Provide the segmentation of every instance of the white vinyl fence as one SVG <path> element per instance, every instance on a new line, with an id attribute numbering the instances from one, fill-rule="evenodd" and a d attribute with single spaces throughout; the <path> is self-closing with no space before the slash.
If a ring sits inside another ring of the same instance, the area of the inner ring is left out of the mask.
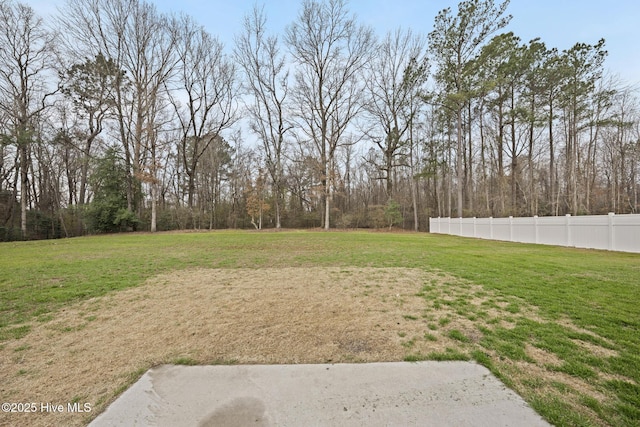
<path id="1" fill-rule="evenodd" d="M 640 214 L 632 214 L 616 215 L 611 213 L 607 215 L 590 216 L 536 217 L 482 218 L 429 218 L 430 232 L 486 239 L 527 243 L 531 243 L 640 253 Z"/>

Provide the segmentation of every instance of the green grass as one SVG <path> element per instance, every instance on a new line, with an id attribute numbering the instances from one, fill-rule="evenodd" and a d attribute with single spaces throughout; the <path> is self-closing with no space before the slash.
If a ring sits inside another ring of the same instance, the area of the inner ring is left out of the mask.
<path id="1" fill-rule="evenodd" d="M 465 343 L 470 342 L 469 338 L 466 336 L 461 332 L 458 330 L 454 329 L 450 331 L 449 330 L 448 336 L 451 338 Z"/>
<path id="2" fill-rule="evenodd" d="M 191 358 L 185 357 L 181 357 L 172 360 L 171 363 L 175 365 L 194 366 L 198 364 L 198 362 Z"/>
<path id="3" fill-rule="evenodd" d="M 20 338 L 30 332 L 29 321 L 52 319 L 58 309 L 71 303 L 142 284 L 148 278 L 171 270 L 194 268 L 246 268 L 306 266 L 361 267 L 399 267 L 418 268 L 434 272 L 447 282 L 443 287 L 437 279 L 425 284 L 420 294 L 425 301 L 425 309 L 449 310 L 447 317 L 433 317 L 425 326 L 425 340 L 433 339 L 434 333 L 460 316 L 475 323 L 481 335 L 475 342 L 453 329 L 448 336 L 459 347 L 442 353 L 407 355 L 407 360 L 463 360 L 471 357 L 486 366 L 509 386 L 517 391 L 548 420 L 557 425 L 640 425 L 640 255 L 467 239 L 450 236 L 406 233 L 342 232 L 328 233 L 314 231 L 254 232 L 219 231 L 211 233 L 175 233 L 114 235 L 46 241 L 0 243 L 0 342 Z M 558 381 L 539 378 L 512 367 L 516 363 L 534 363 L 526 348 L 536 348 L 556 358 L 560 363 L 539 366 L 548 372 L 582 381 L 607 397 L 605 402 L 568 387 L 561 392 Z M 594 355 L 580 346 L 579 341 L 611 350 L 611 355 Z M 481 285 L 481 289 L 474 294 L 468 284 Z M 471 304 L 472 297 L 485 299 L 480 305 Z M 536 316 L 527 315 L 529 307 L 537 307 Z M 419 322 L 418 317 L 406 315 L 405 320 Z M 567 320 L 583 331 L 567 328 Z M 89 312 L 86 321 L 96 320 Z M 502 315 L 495 317 L 495 310 L 501 310 Z"/>
<path id="4" fill-rule="evenodd" d="M 451 348 L 447 348 L 445 352 L 433 352 L 425 355 L 421 354 L 410 354 L 404 357 L 404 361 L 410 362 L 414 362 L 430 360 L 433 361 L 466 361 L 470 360 L 470 357 L 464 353 Z"/>

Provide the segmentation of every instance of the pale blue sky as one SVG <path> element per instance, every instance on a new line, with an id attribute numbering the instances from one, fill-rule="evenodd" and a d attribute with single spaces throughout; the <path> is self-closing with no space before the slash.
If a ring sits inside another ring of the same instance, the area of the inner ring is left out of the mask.
<path id="1" fill-rule="evenodd" d="M 512 31 L 524 41 L 539 37 L 550 47 L 556 47 L 561 50 L 569 48 L 577 42 L 593 44 L 604 37 L 609 55 L 606 62 L 606 68 L 630 84 L 640 84 L 640 0 L 512 0 L 507 11 L 514 16 L 507 30 Z M 450 7 L 456 12 L 458 1 L 450 0 L 350 0 L 349 6 L 362 22 L 373 27 L 381 35 L 400 26 L 426 34 L 431 31 L 436 14 L 443 8 Z M 150 0 L 163 12 L 185 12 L 193 16 L 224 43 L 230 51 L 233 43 L 233 35 L 240 30 L 243 17 L 251 9 L 256 0 Z M 274 32 L 282 33 L 284 29 L 297 15 L 301 1 L 297 0 L 257 1 L 265 5 L 270 27 Z M 55 10 L 55 6 L 64 5 L 64 0 L 25 0 L 44 16 Z"/>
<path id="2" fill-rule="evenodd" d="M 606 64 L 607 68 L 620 76 L 627 82 L 635 84 L 640 83 L 640 0 L 512 0 L 507 11 L 514 16 L 508 28 L 525 42 L 538 36 L 550 47 L 556 47 L 561 50 L 569 48 L 577 42 L 593 44 L 604 37 L 609 54 Z M 351 0 L 348 5 L 364 24 L 371 25 L 380 35 L 399 26 L 407 27 L 426 34 L 432 30 L 435 17 L 440 10 L 450 6 L 455 13 L 458 4 L 457 0 Z M 233 42 L 233 34 L 239 30 L 244 14 L 251 10 L 255 0 L 208 1 L 196 0 L 183 0 L 179 2 L 164 0 L 153 0 L 160 10 L 186 11 L 194 16 L 213 33 L 217 35 L 230 47 Z M 301 1 L 296 0 L 257 1 L 265 6 L 270 28 L 280 33 L 297 15 Z"/>

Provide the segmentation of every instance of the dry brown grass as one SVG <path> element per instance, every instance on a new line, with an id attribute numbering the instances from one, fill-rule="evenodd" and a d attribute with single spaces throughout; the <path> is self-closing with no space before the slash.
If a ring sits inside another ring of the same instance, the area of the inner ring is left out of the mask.
<path id="1" fill-rule="evenodd" d="M 33 323 L 31 332 L 23 338 L 7 342 L 0 350 L 2 395 L 5 401 L 66 403 L 74 401 L 92 403 L 93 410 L 90 416 L 74 414 L 1 414 L 1 425 L 82 425 L 99 412 L 144 371 L 154 365 L 173 362 L 206 364 L 219 363 L 256 364 L 397 361 L 409 353 L 441 351 L 454 344 L 439 330 L 437 341 L 421 339 L 427 331 L 424 299 L 416 295 L 427 280 L 445 280 L 418 269 L 300 268 L 278 269 L 223 269 L 181 271 L 156 277 L 142 286 L 70 306 L 54 315 L 53 319 L 45 323 Z M 447 307 L 429 311 L 432 319 L 447 314 Z M 470 329 L 470 324 L 459 324 L 459 329 Z"/>

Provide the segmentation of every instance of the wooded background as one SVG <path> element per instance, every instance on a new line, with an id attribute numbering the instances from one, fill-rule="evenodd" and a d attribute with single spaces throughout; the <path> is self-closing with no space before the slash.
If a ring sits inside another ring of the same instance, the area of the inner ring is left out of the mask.
<path id="1" fill-rule="evenodd" d="M 640 133 L 639 100 L 633 86 L 607 73 L 605 40 L 592 45 L 579 42 L 566 51 L 545 45 L 543 39 L 524 41 L 504 28 L 509 23 L 508 1 L 470 0 L 438 13 L 428 34 L 401 28 L 382 37 L 358 21 L 344 0 L 302 1 L 297 18 L 280 33 L 269 33 L 265 11 L 257 7 L 249 11 L 231 46 L 225 46 L 190 16 L 161 14 L 151 3 L 140 0 L 68 0 L 58 15 L 45 22 L 26 3 L 0 0 L 0 240 L 51 238 L 106 232 L 202 228 L 385 227 L 426 230 L 429 216 L 489 217 L 639 212 Z"/>

